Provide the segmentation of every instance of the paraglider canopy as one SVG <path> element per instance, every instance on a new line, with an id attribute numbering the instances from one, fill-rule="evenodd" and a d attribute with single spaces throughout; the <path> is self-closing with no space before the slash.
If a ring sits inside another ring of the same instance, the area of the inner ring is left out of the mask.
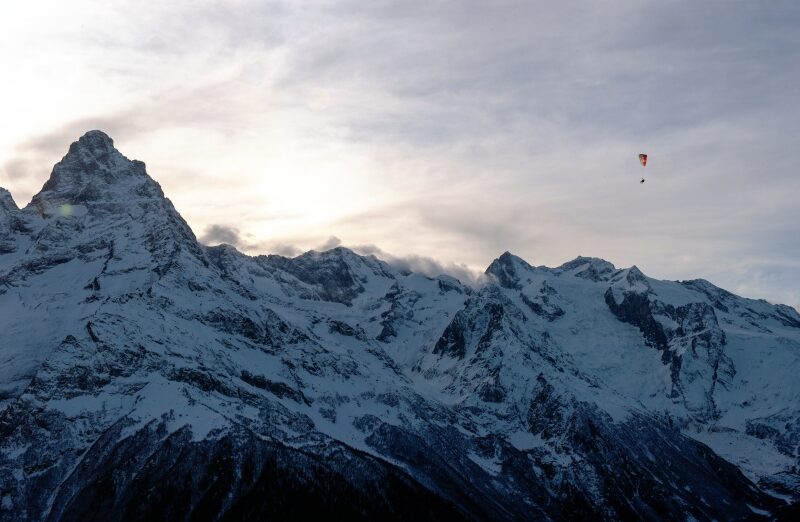
<path id="1" fill-rule="evenodd" d="M 647 160 L 647 154 L 640 153 L 638 157 L 641 164 L 643 168 L 646 166 Z M 644 171 L 642 171 L 642 178 L 640 182 L 641 185 L 645 182 L 644 175 Z"/>

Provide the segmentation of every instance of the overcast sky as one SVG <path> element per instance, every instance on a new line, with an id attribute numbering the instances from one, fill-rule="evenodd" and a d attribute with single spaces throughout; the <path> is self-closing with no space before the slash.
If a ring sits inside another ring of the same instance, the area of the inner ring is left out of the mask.
<path id="1" fill-rule="evenodd" d="M 646 2 L 413 2 L 351 1 L 334 2 L 166 1 L 145 3 L 105 1 L 9 2 L 0 7 L 0 181 L 22 206 L 38 191 L 72 140 L 93 127 L 109 133 L 123 154 L 143 161 L 199 237 L 210 244 L 226 241 L 249 253 L 291 253 L 343 244 L 430 272 L 443 269 L 465 278 L 508 249 L 535 265 L 555 266 L 580 255 L 602 257 L 620 266 L 637 265 L 650 276 L 669 279 L 704 278 L 745 296 L 800 306 L 800 3 L 794 1 Z M 639 152 L 649 153 L 646 184 L 640 185 Z"/>

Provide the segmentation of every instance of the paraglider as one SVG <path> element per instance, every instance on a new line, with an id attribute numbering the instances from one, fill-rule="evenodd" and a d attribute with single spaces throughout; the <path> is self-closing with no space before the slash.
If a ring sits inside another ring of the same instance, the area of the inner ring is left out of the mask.
<path id="1" fill-rule="evenodd" d="M 647 154 L 640 153 L 638 157 L 639 157 L 640 164 L 641 164 L 643 168 L 646 166 L 647 162 Z M 645 181 L 644 174 L 644 170 L 642 173 L 642 178 L 640 182 L 642 185 Z"/>

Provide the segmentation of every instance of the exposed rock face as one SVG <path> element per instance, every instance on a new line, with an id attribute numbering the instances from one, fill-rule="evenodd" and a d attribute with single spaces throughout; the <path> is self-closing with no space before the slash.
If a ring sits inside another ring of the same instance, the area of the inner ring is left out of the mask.
<path id="1" fill-rule="evenodd" d="M 140 162 L 125 159 L 105 134 L 92 130 L 75 143 L 29 206 L 19 210 L 7 191 L 0 190 L 0 516 L 0 520 L 306 519 L 317 518 L 402 520 L 753 519 L 768 513 L 791 517 L 800 496 L 800 387 L 800 316 L 793 308 L 737 297 L 702 280 L 671 282 L 650 279 L 637 268 L 619 269 L 601 259 L 580 257 L 557 268 L 536 267 L 506 252 L 486 269 L 490 283 L 471 289 L 451 277 L 427 278 L 341 248 L 296 257 L 246 256 L 229 246 L 203 247 Z"/>
<path id="2" fill-rule="evenodd" d="M 0 188 L 0 215 L 6 216 L 9 213 L 13 211 L 17 211 L 18 207 L 14 201 L 12 196 L 9 191 L 1 187 Z"/>

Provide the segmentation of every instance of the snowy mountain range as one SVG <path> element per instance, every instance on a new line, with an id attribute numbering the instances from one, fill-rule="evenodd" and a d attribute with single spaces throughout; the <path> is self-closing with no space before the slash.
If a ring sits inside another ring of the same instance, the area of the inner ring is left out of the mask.
<path id="1" fill-rule="evenodd" d="M 0 520 L 240 520 L 244 519 L 497 520 L 738 520 L 798 516 L 800 493 L 800 316 L 794 308 L 738 297 L 701 279 L 676 282 L 651 279 L 635 267 L 620 269 L 601 259 L 580 257 L 557 268 L 533 266 L 506 251 L 487 268 L 487 283 L 473 288 L 445 275 L 433 279 L 342 248 L 288 258 L 274 255 L 250 257 L 229 246 L 203 246 L 140 162 L 126 159 L 103 132 L 91 131 L 72 144 L 39 193 L 22 209 L 0 188 Z"/>

